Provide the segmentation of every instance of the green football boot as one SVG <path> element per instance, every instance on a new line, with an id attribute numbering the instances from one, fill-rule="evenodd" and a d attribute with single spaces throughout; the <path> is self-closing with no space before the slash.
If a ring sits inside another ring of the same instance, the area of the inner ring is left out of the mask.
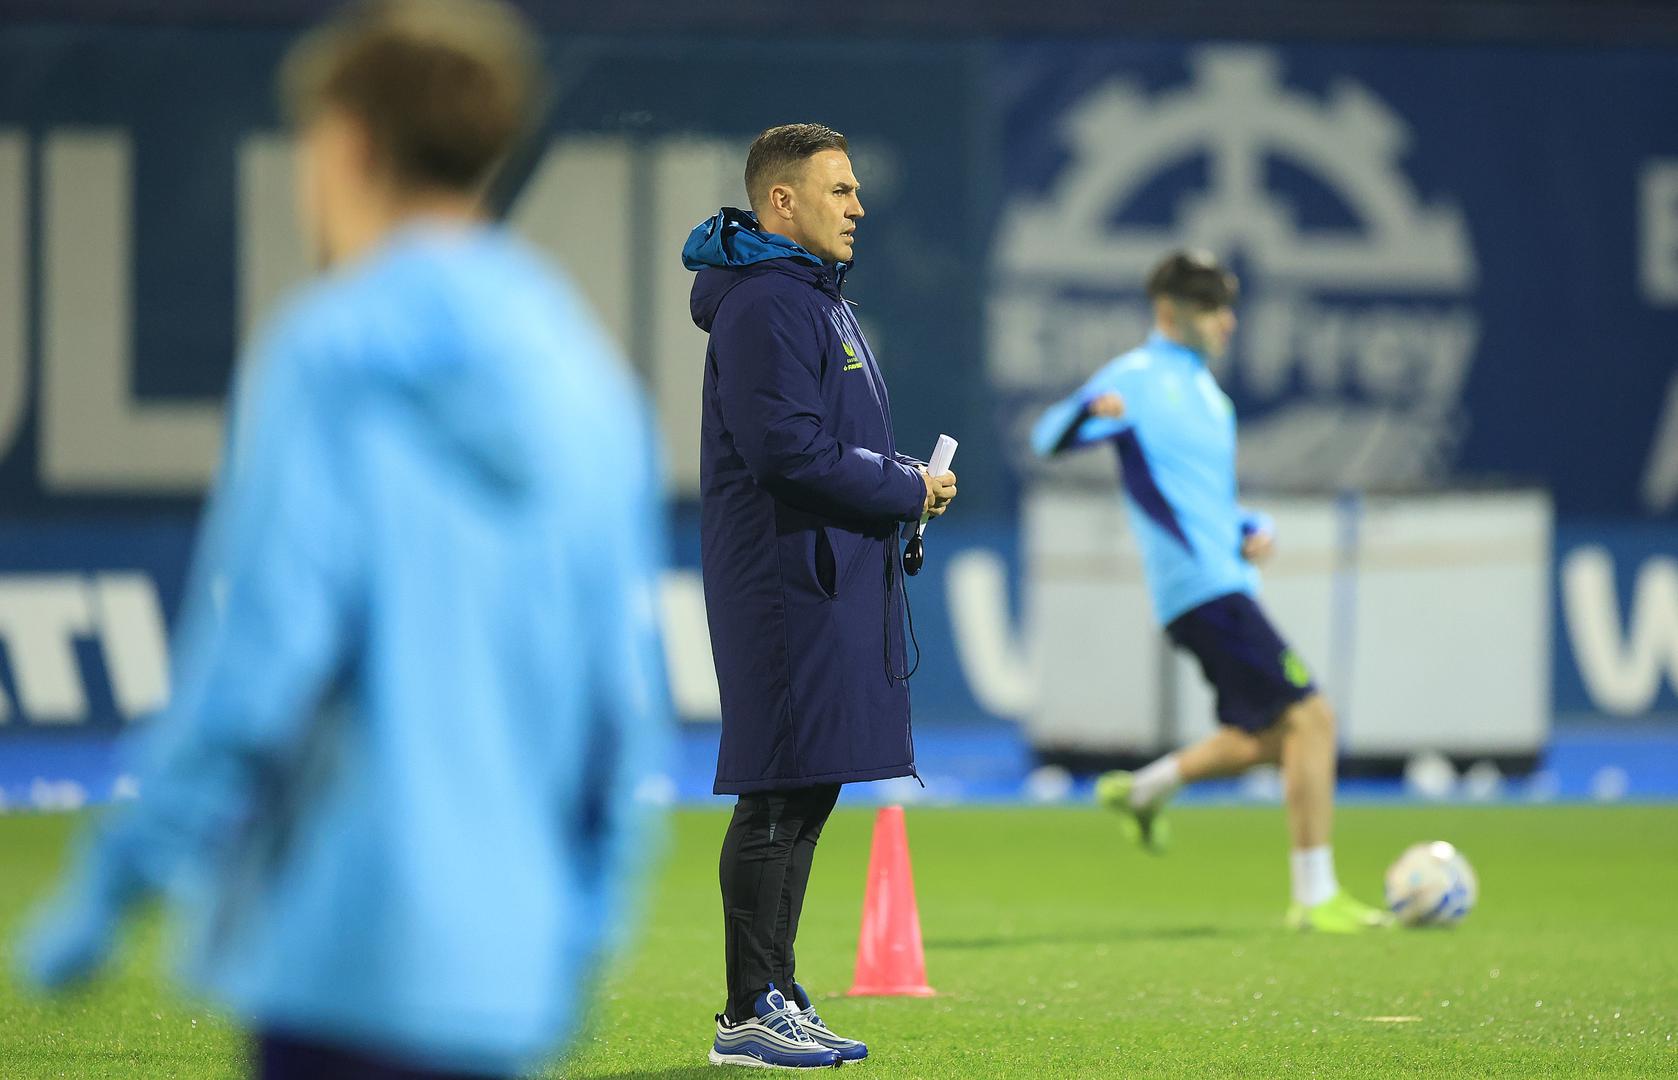
<path id="1" fill-rule="evenodd" d="M 1284 924 L 1291 930 L 1343 934 L 1357 933 L 1388 928 L 1395 924 L 1393 917 L 1384 910 L 1361 903 L 1342 890 L 1326 901 L 1308 908 L 1296 902 L 1290 905 Z"/>
<path id="2" fill-rule="evenodd" d="M 1130 796 L 1134 783 L 1134 773 L 1127 771 L 1113 771 L 1101 775 L 1096 782 L 1095 792 L 1098 804 L 1119 814 L 1121 830 L 1128 839 L 1152 854 L 1163 854 L 1169 845 L 1170 837 L 1169 823 L 1163 813 L 1163 803 L 1138 809 L 1131 805 Z"/>

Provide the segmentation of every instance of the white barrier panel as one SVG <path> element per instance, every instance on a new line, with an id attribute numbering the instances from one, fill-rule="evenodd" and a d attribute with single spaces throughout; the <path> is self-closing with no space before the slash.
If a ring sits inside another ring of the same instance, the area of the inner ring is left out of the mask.
<path id="1" fill-rule="evenodd" d="M 1547 495 L 1527 491 L 1396 497 L 1258 500 L 1278 521 L 1278 552 L 1264 570 L 1263 604 L 1284 636 L 1302 654 L 1340 714 L 1343 751 L 1358 757 L 1394 757 L 1427 750 L 1462 756 L 1531 756 L 1544 747 L 1551 715 L 1549 568 L 1553 515 Z M 1152 619 L 1136 546 L 1121 505 L 1111 493 L 1044 490 L 1027 499 L 1025 524 L 1027 610 L 1041 681 L 1026 727 L 1035 746 L 1062 752 L 1152 755 L 1213 730 L 1212 696 L 1191 659 L 1172 650 Z"/>

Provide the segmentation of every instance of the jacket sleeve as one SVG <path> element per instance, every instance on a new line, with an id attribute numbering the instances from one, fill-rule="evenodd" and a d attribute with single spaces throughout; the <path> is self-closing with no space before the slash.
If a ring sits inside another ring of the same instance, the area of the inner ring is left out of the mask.
<path id="1" fill-rule="evenodd" d="M 80 852 L 64 888 L 21 951 L 26 974 L 49 987 L 89 976 L 102 963 L 127 908 L 215 861 L 272 792 L 306 734 L 305 727 L 342 663 L 347 625 L 355 617 L 352 580 L 357 544 L 342 509 L 345 462 L 328 448 L 333 426 L 322 403 L 330 396 L 307 386 L 297 355 L 278 347 L 245 366 L 255 374 L 237 393 L 231 440 L 200 534 L 185 606 L 176 632 L 172 700 L 136 742 L 140 797 L 107 814 Z"/>
<path id="2" fill-rule="evenodd" d="M 1103 393 L 1121 391 L 1116 365 L 1109 364 L 1093 376 L 1073 394 L 1053 404 L 1040 416 L 1031 433 L 1031 446 L 1039 456 L 1046 457 L 1092 445 L 1120 434 L 1132 426 L 1132 421 L 1126 416 L 1117 419 L 1089 416 L 1089 404 Z"/>
<path id="3" fill-rule="evenodd" d="M 627 445 L 595 534 L 602 542 L 588 568 L 586 583 L 589 637 L 590 734 L 583 752 L 590 763 L 577 835 L 584 914 L 593 932 L 583 935 L 595 948 L 584 964 L 593 966 L 622 941 L 647 866 L 653 862 L 655 822 L 646 784 L 663 772 L 671 717 L 659 624 L 658 592 L 667 546 L 655 437 L 645 411 L 637 400 L 627 411 L 636 419 L 628 427 Z"/>
<path id="4" fill-rule="evenodd" d="M 885 520 L 907 520 L 919 517 L 925 502 L 925 485 L 916 469 L 874 450 L 840 441 L 825 425 L 820 383 L 821 358 L 809 314 L 785 298 L 769 293 L 725 305 L 712 331 L 720 408 L 736 447 L 757 482 L 778 498 L 811 511 Z"/>

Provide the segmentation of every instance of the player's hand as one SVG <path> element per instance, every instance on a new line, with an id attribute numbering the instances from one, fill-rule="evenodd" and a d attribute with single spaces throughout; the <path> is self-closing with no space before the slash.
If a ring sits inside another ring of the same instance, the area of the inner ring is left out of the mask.
<path id="1" fill-rule="evenodd" d="M 1125 413 L 1125 403 L 1123 397 L 1115 392 L 1106 392 L 1092 400 L 1087 407 L 1087 411 L 1090 416 L 1107 419 L 1121 419 Z"/>
<path id="2" fill-rule="evenodd" d="M 89 981 L 105 963 L 115 942 L 118 921 L 115 913 L 88 899 L 63 892 L 43 910 L 18 942 L 17 961 L 19 972 L 27 982 L 41 990 L 56 991 L 71 988 Z"/>
<path id="3" fill-rule="evenodd" d="M 1275 541 L 1273 533 L 1262 531 L 1257 531 L 1248 534 L 1242 541 L 1242 556 L 1250 562 L 1257 563 L 1265 561 L 1274 553 Z"/>
<path id="4" fill-rule="evenodd" d="M 953 471 L 934 476 L 923 466 L 921 472 L 926 489 L 923 513 L 932 517 L 940 516 L 947 508 L 956 495 L 956 476 Z"/>

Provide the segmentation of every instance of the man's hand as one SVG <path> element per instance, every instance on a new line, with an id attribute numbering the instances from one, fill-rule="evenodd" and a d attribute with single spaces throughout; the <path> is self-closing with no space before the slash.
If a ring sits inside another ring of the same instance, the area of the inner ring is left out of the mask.
<path id="1" fill-rule="evenodd" d="M 1257 563 L 1267 560 L 1274 551 L 1275 542 L 1273 533 L 1263 531 L 1255 531 L 1247 535 L 1242 541 L 1242 556 L 1250 562 Z"/>
<path id="2" fill-rule="evenodd" d="M 1125 412 L 1125 404 L 1121 395 L 1115 392 L 1108 392 L 1102 394 L 1094 399 L 1087 405 L 1086 410 L 1089 416 L 1107 419 L 1121 419 Z"/>
<path id="3" fill-rule="evenodd" d="M 934 477 L 923 466 L 920 471 L 927 491 L 922 513 L 932 517 L 940 516 L 946 509 L 957 493 L 956 484 L 956 475 L 951 471 Z"/>

